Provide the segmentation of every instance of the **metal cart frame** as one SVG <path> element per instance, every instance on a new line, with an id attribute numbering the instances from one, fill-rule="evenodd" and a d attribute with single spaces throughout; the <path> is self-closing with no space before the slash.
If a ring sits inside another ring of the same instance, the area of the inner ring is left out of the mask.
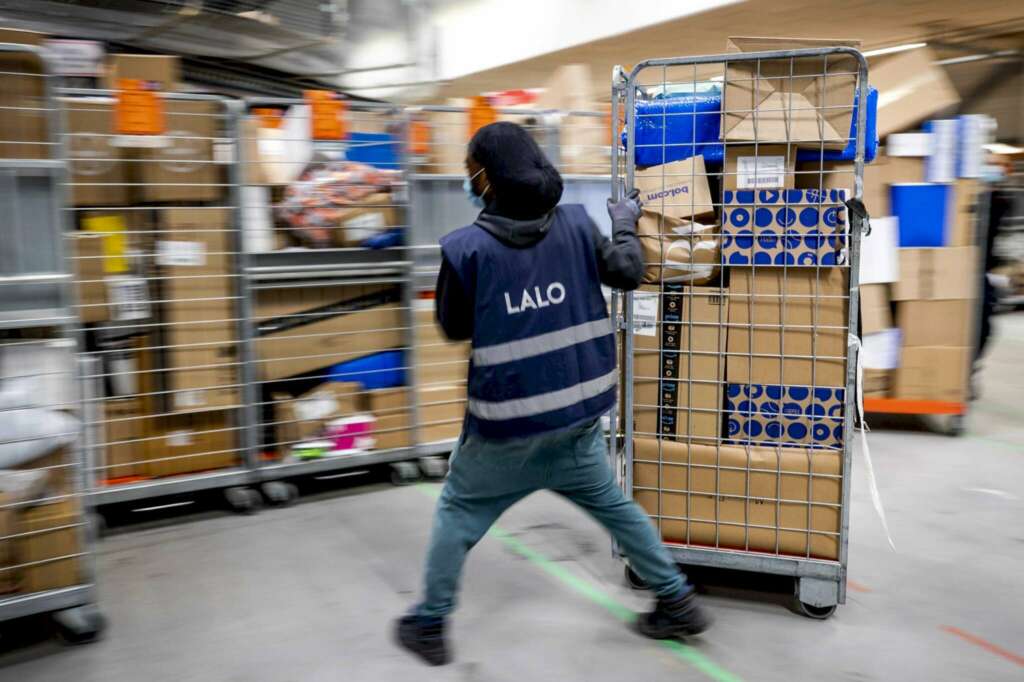
<path id="1" fill-rule="evenodd" d="M 50 183 L 44 189 L 50 233 L 25 233 L 21 220 L 28 221 L 28 216 L 16 216 L 4 241 L 14 245 L 16 273 L 0 275 L 0 286 L 26 287 L 22 297 L 0 295 L 0 326 L 4 329 L 51 329 L 57 331 L 52 340 L 63 340 L 73 349 L 80 346 L 72 280 L 64 242 L 68 230 L 63 211 L 67 179 L 66 156 L 63 141 L 63 114 L 57 104 L 54 72 L 44 51 L 36 46 L 2 43 L 0 53 L 25 53 L 37 58 L 41 66 L 40 74 L 27 74 L 43 80 L 43 98 L 40 111 L 45 111 L 47 140 L 34 143 L 47 146 L 49 151 L 42 159 L 3 159 L 0 166 L 13 184 L 19 176 L 46 177 Z M 97 605 L 94 545 L 96 529 L 90 525 L 89 500 L 84 494 L 88 446 L 87 417 L 84 407 L 87 403 L 88 387 L 78 379 L 85 373 L 80 357 L 75 362 L 68 385 L 80 391 L 72 403 L 49 406 L 78 411 L 80 423 L 75 441 L 69 448 L 69 463 L 47 468 L 66 468 L 70 492 L 49 497 L 44 501 L 78 500 L 78 513 L 74 523 L 59 528 L 73 530 L 77 537 L 78 553 L 29 564 L 40 564 L 60 560 L 76 560 L 80 584 L 41 591 L 0 596 L 0 622 L 37 614 L 51 613 L 65 639 L 72 642 L 90 641 L 99 637 L 105 627 L 105 620 Z M 18 247 L 42 250 L 44 264 L 18 256 Z M 56 305 L 41 310 L 24 307 L 36 295 L 53 300 Z M 16 537 L 28 537 L 36 532 L 31 531 Z"/>
<path id="2" fill-rule="evenodd" d="M 806 557 L 788 555 L 774 552 L 727 549 L 669 543 L 665 545 L 678 563 L 774 574 L 793 577 L 797 607 L 809 617 L 824 618 L 833 613 L 837 604 L 845 603 L 848 556 L 850 487 L 852 463 L 852 439 L 856 407 L 857 366 L 855 345 L 847 348 L 844 425 L 841 458 L 841 490 L 838 559 L 833 561 L 810 558 L 810 540 Z M 695 81 L 698 66 L 721 65 L 723 70 L 732 63 L 760 63 L 767 60 L 790 59 L 790 79 L 793 59 L 820 57 L 825 65 L 831 55 L 852 57 L 857 63 L 857 109 L 853 197 L 858 200 L 862 197 L 867 97 L 867 62 L 858 50 L 845 47 L 785 50 L 646 60 L 638 64 L 626 75 L 620 66 L 613 71 L 611 121 L 618 121 L 621 105 L 625 107 L 627 141 L 624 158 L 620 158 L 620 145 L 613 145 L 611 169 L 612 178 L 611 189 L 613 200 L 635 187 L 636 155 L 636 125 L 635 108 L 641 73 L 651 69 L 670 67 L 692 67 Z M 625 493 L 633 497 L 633 471 L 634 341 L 633 336 L 634 294 L 621 296 L 623 310 L 619 324 L 623 357 L 623 403 L 613 415 L 613 433 L 622 437 L 621 443 L 612 438 L 613 455 L 618 457 L 620 479 Z M 864 226 L 863 217 L 858 211 L 848 209 L 848 254 L 849 290 L 847 328 L 850 338 L 857 336 L 858 297 L 859 237 Z M 759 141 L 748 144 L 766 144 L 770 141 Z"/>

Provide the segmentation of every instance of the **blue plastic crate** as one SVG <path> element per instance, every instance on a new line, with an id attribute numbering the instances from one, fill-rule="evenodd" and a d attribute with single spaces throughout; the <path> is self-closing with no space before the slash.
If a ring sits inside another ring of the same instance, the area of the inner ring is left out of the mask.
<path id="1" fill-rule="evenodd" d="M 947 184 L 918 183 L 891 184 L 890 191 L 891 214 L 899 219 L 899 247 L 917 248 L 924 247 L 940 247 L 948 245 L 948 229 L 951 195 L 951 186 Z"/>

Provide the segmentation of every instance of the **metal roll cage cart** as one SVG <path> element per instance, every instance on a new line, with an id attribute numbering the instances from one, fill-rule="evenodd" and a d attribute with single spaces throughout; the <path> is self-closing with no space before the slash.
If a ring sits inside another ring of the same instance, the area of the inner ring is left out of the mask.
<path id="1" fill-rule="evenodd" d="M 6 66 L 0 80 L 19 81 L 5 85 L 3 158 L 0 162 L 0 204 L 4 208 L 3 249 L 0 258 L 0 329 L 4 335 L 0 354 L 12 353 L 0 382 L 38 380 L 57 390 L 34 385 L 25 403 L 4 401 L 4 423 L 14 426 L 14 438 L 0 439 L 6 456 L 14 455 L 14 463 L 6 465 L 36 478 L 29 488 L 0 490 L 0 622 L 49 612 L 65 640 L 75 643 L 96 640 L 106 625 L 97 605 L 94 550 L 95 529 L 90 527 L 87 499 L 83 492 L 88 434 L 79 378 L 83 371 L 73 353 L 80 343 L 72 281 L 64 242 L 67 232 L 62 209 L 67 176 L 62 136 L 62 114 L 55 97 L 55 77 L 44 52 L 35 46 L 2 43 L 0 51 Z M 15 450 L 46 439 L 58 439 L 54 449 L 23 461 Z M 52 423 L 63 432 L 31 437 L 18 437 L 19 419 L 45 430 Z"/>
<path id="2" fill-rule="evenodd" d="M 859 242 L 867 218 L 861 211 L 867 96 L 867 63 L 857 49 L 831 46 L 808 49 L 755 51 L 643 61 L 626 74 L 619 66 L 613 72 L 611 121 L 617 121 L 624 106 L 626 145 L 613 144 L 611 193 L 614 199 L 643 183 L 656 225 L 653 290 L 617 294 L 613 303 L 623 368 L 621 403 L 612 417 L 612 454 L 624 492 L 647 509 L 677 563 L 793 577 L 795 610 L 811 618 L 828 618 L 846 598 L 852 441 L 857 411 L 857 351 Z M 691 240 L 706 227 L 700 238 L 715 242 L 714 273 L 701 288 L 696 269 L 667 258 L 663 239 L 670 230 Z M 723 185 L 707 193 L 720 227 L 698 226 L 696 189 L 677 204 L 666 198 L 666 176 L 677 171 L 689 183 L 717 177 Z M 833 78 L 849 81 L 849 98 L 840 104 L 825 101 L 825 87 L 804 89 L 809 79 L 834 84 Z M 761 164 L 767 145 L 780 146 L 776 184 L 766 184 Z M 834 112 L 846 113 L 845 129 L 826 146 L 823 120 Z M 698 114 L 717 117 L 721 135 L 698 140 Z M 722 172 L 703 171 L 695 163 L 714 160 L 700 145 L 721 147 Z M 710 113 L 698 108 L 698 101 L 717 87 L 722 105 Z M 797 145 L 812 149 L 813 169 L 796 165 Z M 747 134 L 727 134 L 726 123 L 738 119 L 754 124 Z M 661 162 L 638 164 L 638 153 L 645 145 L 661 155 Z M 749 165 L 729 166 L 731 151 L 747 148 Z M 827 164 L 825 150 L 838 148 L 845 152 L 842 165 Z M 817 125 L 815 136 L 799 131 L 794 114 Z M 773 87 L 795 95 L 755 100 L 750 93 L 771 92 Z M 747 89 L 745 99 L 725 102 L 736 82 Z M 807 234 L 780 229 L 775 237 L 756 230 L 777 227 L 771 220 Z M 675 115 L 685 132 L 670 138 L 670 120 Z M 666 165 L 670 159 L 692 164 L 687 170 L 673 171 Z M 836 190 L 829 176 L 844 172 L 847 184 Z M 794 218 L 793 205 L 798 211 L 810 210 L 808 224 Z M 689 147 L 691 152 L 669 158 L 672 148 Z M 642 397 L 644 379 L 652 386 L 650 399 Z M 762 317 L 775 300 L 776 319 Z M 640 579 L 626 566 L 627 579 L 636 586 Z M 758 346 L 757 338 L 769 338 L 769 351 Z M 703 312 L 704 303 L 717 305 L 717 312 Z M 786 400 L 805 400 L 790 411 Z M 768 123 L 783 118 L 784 131 Z M 650 361 L 658 364 L 657 376 L 650 375 Z M 705 371 L 693 369 L 703 356 Z M 798 432 L 786 420 L 802 423 Z"/>

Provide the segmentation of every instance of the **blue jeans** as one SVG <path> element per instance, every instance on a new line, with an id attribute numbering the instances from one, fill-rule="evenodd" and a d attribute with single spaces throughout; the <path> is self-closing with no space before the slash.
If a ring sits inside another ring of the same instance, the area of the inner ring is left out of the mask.
<path id="1" fill-rule="evenodd" d="M 465 435 L 452 454 L 449 474 L 436 509 L 426 564 L 424 599 L 414 610 L 420 616 L 444 617 L 454 609 L 459 582 L 466 555 L 505 510 L 518 501 L 537 490 L 550 489 L 584 509 L 610 532 L 635 571 L 658 596 L 671 598 L 685 595 L 691 588 L 662 544 L 655 527 L 641 508 L 626 498 L 616 483 L 607 455 L 607 445 L 598 420 L 576 428 L 520 439 L 493 441 Z"/>

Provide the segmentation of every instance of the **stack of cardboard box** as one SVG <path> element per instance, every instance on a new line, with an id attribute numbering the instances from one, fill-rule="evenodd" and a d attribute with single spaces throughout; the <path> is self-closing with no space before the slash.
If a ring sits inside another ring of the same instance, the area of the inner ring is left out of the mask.
<path id="1" fill-rule="evenodd" d="M 894 394 L 896 398 L 961 402 L 966 400 L 967 384 L 973 353 L 977 299 L 977 278 L 978 252 L 976 247 L 900 249 L 900 279 L 893 289 L 893 297 L 896 301 L 897 321 L 902 337 L 899 366 L 895 379 Z"/>
<path id="2" fill-rule="evenodd" d="M 434 319 L 434 299 L 418 299 L 416 313 L 416 349 L 415 382 L 419 412 L 419 438 L 421 442 L 432 442 L 457 438 L 460 434 L 466 406 L 466 382 L 470 349 L 469 342 L 452 342 L 447 340 Z"/>

